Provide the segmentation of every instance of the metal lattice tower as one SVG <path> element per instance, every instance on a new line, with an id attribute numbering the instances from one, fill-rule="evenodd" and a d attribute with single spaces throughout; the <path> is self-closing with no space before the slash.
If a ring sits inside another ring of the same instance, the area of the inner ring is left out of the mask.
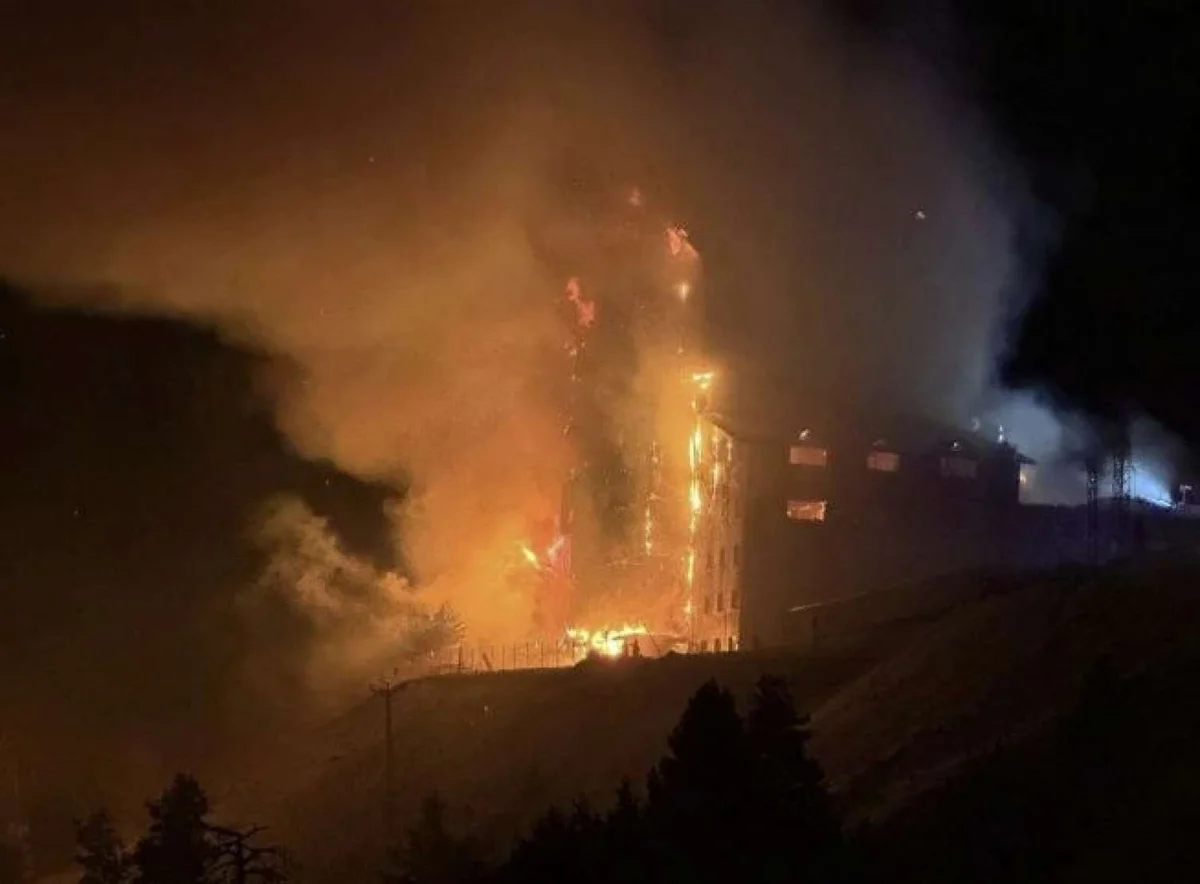
<path id="1" fill-rule="evenodd" d="M 1099 481 L 1100 459 L 1092 455 L 1086 462 L 1086 532 L 1087 554 L 1089 564 L 1095 565 L 1099 562 Z"/>
<path id="2" fill-rule="evenodd" d="M 1128 443 L 1123 440 L 1113 453 L 1112 459 L 1111 486 L 1112 528 L 1114 552 L 1119 555 L 1131 550 L 1131 506 L 1132 484 L 1132 459 Z"/>

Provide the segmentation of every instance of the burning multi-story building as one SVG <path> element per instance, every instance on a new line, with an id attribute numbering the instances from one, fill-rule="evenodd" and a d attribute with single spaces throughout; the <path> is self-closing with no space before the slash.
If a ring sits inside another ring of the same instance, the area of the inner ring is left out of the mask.
<path id="1" fill-rule="evenodd" d="M 704 375 L 698 356 L 696 305 L 699 259 L 684 229 L 654 218 L 637 190 L 585 213 L 584 222 L 569 226 L 574 236 L 559 235 L 552 247 L 557 265 L 565 269 L 561 303 L 564 322 L 564 434 L 573 462 L 564 479 L 560 515 L 551 538 L 526 550 L 526 558 L 538 570 L 540 630 L 552 633 L 585 623 L 599 629 L 672 631 L 683 629 L 694 527 L 691 511 L 692 431 L 697 418 Z"/>
<path id="2" fill-rule="evenodd" d="M 581 647 L 619 654 L 627 637 L 663 633 L 694 651 L 719 651 L 803 642 L 817 622 L 813 610 L 832 600 L 855 598 L 965 570 L 1039 566 L 1084 556 L 1094 530 L 1074 514 L 1025 505 L 1034 465 L 1007 442 L 1002 427 L 961 429 L 918 417 L 853 417 L 855 406 L 843 402 L 837 415 L 825 408 L 777 409 L 764 420 L 749 420 L 725 392 L 726 410 L 709 401 L 719 383 L 701 355 L 697 293 L 700 259 L 685 230 L 652 216 L 638 191 L 621 200 L 607 199 L 566 223 L 550 224 L 554 238 L 540 245 L 561 274 L 564 353 L 561 364 L 564 439 L 572 455 L 557 520 L 523 549 L 538 591 L 540 634 L 568 636 Z"/>

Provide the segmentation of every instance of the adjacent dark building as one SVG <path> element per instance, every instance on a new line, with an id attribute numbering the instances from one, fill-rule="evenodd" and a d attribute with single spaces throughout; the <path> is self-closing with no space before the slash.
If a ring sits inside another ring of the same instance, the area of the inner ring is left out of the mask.
<path id="1" fill-rule="evenodd" d="M 1008 572 L 1110 560 L 1131 554 L 1184 547 L 1200 550 L 1199 511 L 1184 500 L 1169 508 L 1139 500 L 1100 500 L 1090 516 L 1088 507 L 1027 504 L 1026 494 L 1039 480 L 1035 466 L 991 428 L 973 432 L 914 417 L 864 420 L 821 419 L 808 425 L 771 421 L 750 423 L 726 416 L 708 415 L 701 429 L 697 518 L 689 640 L 694 650 L 707 652 L 814 642 L 818 607 L 825 602 L 931 582 L 940 577 L 968 571 Z"/>
<path id="2" fill-rule="evenodd" d="M 691 642 L 698 651 L 787 644 L 805 639 L 796 632 L 806 620 L 790 614 L 804 606 L 967 569 L 1003 564 L 1019 517 L 1022 474 L 1030 462 L 1009 445 L 989 441 L 980 435 L 913 418 L 860 422 L 828 421 L 810 426 L 749 426 L 715 415 L 705 428 L 704 462 L 701 469 L 703 506 L 697 540 Z"/>

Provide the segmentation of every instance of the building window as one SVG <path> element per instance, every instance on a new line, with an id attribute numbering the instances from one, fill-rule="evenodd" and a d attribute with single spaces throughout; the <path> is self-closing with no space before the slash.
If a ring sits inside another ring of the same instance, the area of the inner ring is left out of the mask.
<path id="1" fill-rule="evenodd" d="M 946 456 L 941 459 L 941 475 L 947 477 L 970 479 L 975 479 L 977 472 L 977 462 L 969 458 L 960 456 Z"/>
<path id="2" fill-rule="evenodd" d="M 730 653 L 736 650 L 734 637 L 730 636 L 727 640 L 727 648 Z"/>
<path id="3" fill-rule="evenodd" d="M 707 640 L 701 640 L 700 645 L 700 650 L 702 653 L 707 652 L 708 648 L 708 644 Z"/>
<path id="4" fill-rule="evenodd" d="M 706 556 L 705 567 L 706 572 L 711 573 L 713 569 L 713 555 L 711 549 L 706 552 Z"/>
<path id="5" fill-rule="evenodd" d="M 740 606 L 740 593 L 736 588 L 731 591 L 730 609 L 734 611 L 738 610 Z"/>
<path id="6" fill-rule="evenodd" d="M 897 453 L 885 451 L 871 451 L 867 457 L 867 467 L 871 470 L 883 472 L 897 472 L 899 468 L 900 457 Z"/>
<path id="7" fill-rule="evenodd" d="M 706 594 L 704 598 L 703 613 L 707 615 L 711 613 L 712 609 L 712 599 L 711 595 Z"/>
<path id="8" fill-rule="evenodd" d="M 796 521 L 822 522 L 826 519 L 827 501 L 798 501 L 794 500 L 787 503 L 787 515 L 789 519 Z"/>
<path id="9" fill-rule="evenodd" d="M 716 596 L 716 613 L 724 613 L 724 596 L 723 592 L 719 592 Z"/>
<path id="10" fill-rule="evenodd" d="M 789 446 L 789 464 L 794 465 L 799 465 L 817 467 L 826 467 L 828 458 L 828 453 L 826 449 L 819 447 L 801 444 Z"/>

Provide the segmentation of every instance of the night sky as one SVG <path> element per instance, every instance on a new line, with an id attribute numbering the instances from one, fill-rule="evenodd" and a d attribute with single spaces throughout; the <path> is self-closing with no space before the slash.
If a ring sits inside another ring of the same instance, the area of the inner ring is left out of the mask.
<path id="1" fill-rule="evenodd" d="M 264 499 L 291 491 L 328 519 L 350 555 L 427 576 L 495 570 L 493 552 L 555 485 L 559 424 L 542 391 L 558 347 L 551 308 L 563 281 L 531 244 L 580 219 L 576 191 L 640 186 L 663 216 L 686 225 L 704 260 L 712 353 L 745 392 L 768 380 L 854 401 L 882 397 L 958 421 L 1011 386 L 1095 416 L 1148 416 L 1191 444 L 1198 444 L 1195 175 L 1200 57 L 1173 2 L 1132 4 L 1118 17 L 1083 2 L 855 4 L 804 14 L 785 3 L 515 3 L 501 16 L 472 3 L 72 2 L 8 4 L 0 22 L 0 351 L 0 444 L 6 475 L 0 499 L 0 730 L 19 720 L 31 754 L 75 745 L 81 732 L 151 780 L 182 755 L 201 757 L 244 722 L 246 660 L 287 673 L 306 636 L 257 635 L 233 610 L 262 565 L 246 533 Z M 398 520 L 393 506 L 404 498 L 421 503 Z"/>

